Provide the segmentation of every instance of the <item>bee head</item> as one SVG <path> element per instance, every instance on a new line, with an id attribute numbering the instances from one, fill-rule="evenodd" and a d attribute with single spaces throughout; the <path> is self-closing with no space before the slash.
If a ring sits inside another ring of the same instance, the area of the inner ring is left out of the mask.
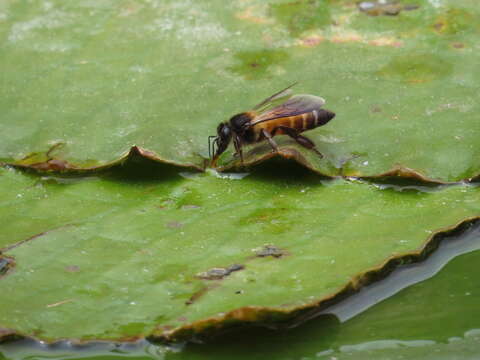
<path id="1" fill-rule="evenodd" d="M 214 136 L 214 141 L 210 144 L 211 136 L 209 139 L 209 154 L 211 158 L 213 153 L 212 163 L 213 167 L 219 156 L 226 150 L 232 138 L 232 131 L 231 126 L 227 123 L 220 123 L 217 129 L 217 136 Z"/>
<path id="2" fill-rule="evenodd" d="M 226 123 L 220 123 L 217 128 L 217 137 L 219 140 L 219 142 L 227 142 L 227 146 L 232 136 L 232 130 L 230 125 Z"/>

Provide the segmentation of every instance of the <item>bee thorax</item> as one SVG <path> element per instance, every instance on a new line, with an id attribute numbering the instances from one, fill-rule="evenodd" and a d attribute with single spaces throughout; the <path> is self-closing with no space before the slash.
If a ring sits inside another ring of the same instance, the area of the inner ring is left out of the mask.
<path id="1" fill-rule="evenodd" d="M 250 121 L 252 117 L 249 113 L 241 113 L 232 117 L 229 122 L 233 130 L 237 133 L 241 133 L 245 130 L 246 126 Z"/>

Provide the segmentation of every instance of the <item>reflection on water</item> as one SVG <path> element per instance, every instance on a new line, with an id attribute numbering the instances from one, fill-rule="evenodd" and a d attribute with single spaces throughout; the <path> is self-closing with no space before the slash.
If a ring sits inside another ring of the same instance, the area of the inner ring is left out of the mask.
<path id="1" fill-rule="evenodd" d="M 334 360 L 393 359 L 449 360 L 455 359 L 470 360 L 475 360 L 479 358 L 480 348 L 480 329 L 475 329 L 467 331 L 462 337 L 451 338 L 445 343 L 441 343 L 430 340 L 415 340 L 411 341 L 391 340 L 382 340 L 374 341 L 353 345 L 344 345 L 339 348 L 339 352 L 331 349 L 323 352 L 316 353 L 314 358 L 328 360 Z"/>
<path id="2" fill-rule="evenodd" d="M 405 347 L 416 347 L 434 345 L 436 341 L 428 340 L 414 340 L 410 341 L 392 340 L 378 340 L 352 345 L 343 345 L 339 347 L 340 352 L 346 353 L 363 351 L 385 349 L 395 349 Z"/>
<path id="3" fill-rule="evenodd" d="M 0 348 L 7 359 L 106 359 L 115 359 L 119 358 L 140 359 L 164 359 L 167 352 L 172 354 L 182 350 L 183 344 L 178 344 L 171 346 L 158 346 L 150 343 L 145 340 L 129 343 L 93 342 L 86 344 L 75 344 L 68 341 L 63 341 L 53 344 L 47 344 L 30 340 L 22 340 L 17 342 L 0 345 Z"/>
<path id="4" fill-rule="evenodd" d="M 422 263 L 406 265 L 395 271 L 388 278 L 369 286 L 347 300 L 324 311 L 321 315 L 294 329 L 279 331 L 257 328 L 224 335 L 207 344 L 154 345 L 146 341 L 120 344 L 101 342 L 78 345 L 65 341 L 50 345 L 26 340 L 0 345 L 0 359 L 16 360 L 53 359 L 117 359 L 121 358 L 178 360 L 187 359 L 326 359 L 330 360 L 353 359 L 395 359 L 399 358 L 450 359 L 447 355 L 457 354 L 459 359 L 473 359 L 480 354 L 480 284 L 477 280 L 478 266 L 480 259 L 480 234 L 480 224 L 477 223 L 461 235 L 442 242 L 439 249 Z M 448 263 L 446 269 L 440 271 Z"/>

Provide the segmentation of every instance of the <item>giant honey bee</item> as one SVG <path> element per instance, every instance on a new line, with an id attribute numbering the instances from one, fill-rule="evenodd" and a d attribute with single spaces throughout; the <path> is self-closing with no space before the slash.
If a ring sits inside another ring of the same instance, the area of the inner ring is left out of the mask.
<path id="1" fill-rule="evenodd" d="M 274 152 L 278 151 L 278 147 L 273 137 L 282 134 L 289 136 L 302 146 L 315 152 L 321 157 L 324 157 L 316 148 L 314 142 L 300 134 L 305 131 L 324 125 L 336 116 L 334 112 L 320 108 L 326 103 L 323 98 L 312 95 L 297 95 L 291 96 L 291 88 L 295 83 L 274 94 L 255 106 L 252 110 L 235 115 L 227 122 L 220 123 L 217 128 L 217 135 L 209 136 L 209 155 L 212 160 L 210 165 L 215 166 L 218 157 L 226 150 L 233 138 L 236 154 L 240 158 L 243 165 L 243 156 L 242 147 L 246 144 L 251 144 L 267 140 L 271 146 Z"/>

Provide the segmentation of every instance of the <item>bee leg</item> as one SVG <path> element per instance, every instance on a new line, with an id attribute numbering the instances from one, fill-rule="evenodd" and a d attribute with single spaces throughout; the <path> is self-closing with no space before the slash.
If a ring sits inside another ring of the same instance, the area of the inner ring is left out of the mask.
<path id="1" fill-rule="evenodd" d="M 240 139 L 237 137 L 235 137 L 234 140 L 234 145 L 236 150 L 236 154 L 234 155 L 240 156 L 242 166 L 244 166 L 244 161 L 243 156 L 242 145 Z"/>
<path id="2" fill-rule="evenodd" d="M 292 138 L 299 144 L 304 147 L 313 151 L 318 154 L 322 159 L 324 155 L 320 153 L 316 148 L 316 146 L 314 142 L 308 138 L 299 134 L 297 130 L 288 127 L 280 126 L 278 128 L 282 129 L 284 133 Z"/>
<path id="3" fill-rule="evenodd" d="M 272 136 L 267 130 L 263 129 L 262 128 L 262 133 L 264 136 L 268 141 L 272 148 L 274 153 L 277 152 L 278 152 L 278 147 L 277 143 L 273 140 Z"/>
<path id="4" fill-rule="evenodd" d="M 209 154 L 209 158 L 211 159 L 214 154 L 214 146 L 215 140 L 211 141 L 217 137 L 215 136 L 209 136 L 208 138 Z"/>

